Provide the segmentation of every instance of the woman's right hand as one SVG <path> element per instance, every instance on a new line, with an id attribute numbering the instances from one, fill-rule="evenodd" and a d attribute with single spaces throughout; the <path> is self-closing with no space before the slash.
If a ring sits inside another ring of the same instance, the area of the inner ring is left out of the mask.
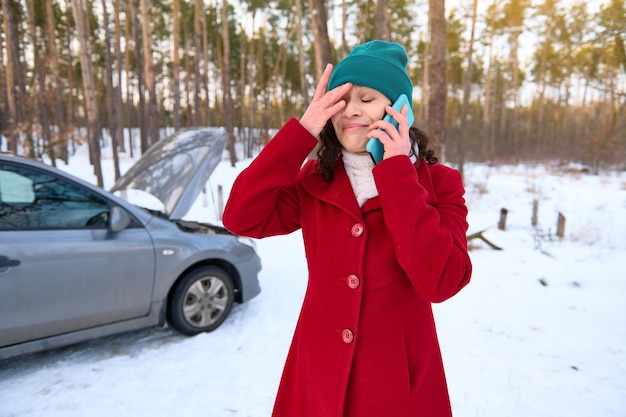
<path id="1" fill-rule="evenodd" d="M 331 90 L 327 91 L 329 81 L 333 68 L 333 64 L 328 64 L 325 69 L 316 88 L 314 96 L 311 102 L 306 110 L 300 120 L 301 125 L 310 132 L 313 136 L 317 137 L 330 118 L 345 107 L 346 103 L 342 98 L 352 87 L 352 83 L 346 83 Z"/>

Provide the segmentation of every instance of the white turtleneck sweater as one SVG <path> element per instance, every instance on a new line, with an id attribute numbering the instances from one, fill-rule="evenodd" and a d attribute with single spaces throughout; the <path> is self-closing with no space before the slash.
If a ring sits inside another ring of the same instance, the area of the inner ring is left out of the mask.
<path id="1" fill-rule="evenodd" d="M 369 199 L 378 195 L 378 191 L 375 184 L 372 172 L 374 163 L 368 153 L 360 154 L 352 153 L 342 148 L 343 161 L 346 171 L 354 192 L 355 196 L 360 207 Z"/>

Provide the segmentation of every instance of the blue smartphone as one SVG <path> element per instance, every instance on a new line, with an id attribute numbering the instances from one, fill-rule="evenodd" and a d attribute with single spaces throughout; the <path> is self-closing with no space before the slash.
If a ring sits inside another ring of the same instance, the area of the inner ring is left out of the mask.
<path id="1" fill-rule="evenodd" d="M 378 164 L 383 159 L 384 151 L 384 145 L 376 138 L 371 138 L 366 145 L 366 149 L 370 154 L 375 164 Z M 407 116 L 409 127 L 414 123 L 414 117 L 411 104 L 408 98 L 404 93 L 398 97 L 391 107 L 401 113 L 402 106 L 407 105 L 408 109 L 408 113 Z M 393 124 L 396 129 L 398 128 L 398 123 L 390 114 L 386 114 L 383 120 Z"/>

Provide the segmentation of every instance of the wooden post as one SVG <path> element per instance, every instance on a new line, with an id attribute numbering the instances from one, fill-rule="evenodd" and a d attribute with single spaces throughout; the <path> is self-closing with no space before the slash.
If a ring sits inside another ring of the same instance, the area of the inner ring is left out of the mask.
<path id="1" fill-rule="evenodd" d="M 537 199 L 533 199 L 532 211 L 531 224 L 533 227 L 538 225 L 538 201 Z"/>
<path id="2" fill-rule="evenodd" d="M 223 188 L 222 185 L 218 185 L 218 212 L 219 220 L 222 220 L 223 210 L 224 212 L 223 192 Z"/>
<path id="3" fill-rule="evenodd" d="M 207 191 L 206 186 L 202 188 L 201 197 L 202 195 L 202 205 L 203 207 L 207 207 L 208 205 Z"/>
<path id="4" fill-rule="evenodd" d="M 505 208 L 502 208 L 500 214 L 500 218 L 498 224 L 498 229 L 501 230 L 505 230 L 506 228 L 506 219 L 508 212 L 509 211 Z"/>
<path id="5" fill-rule="evenodd" d="M 564 237 L 565 223 L 566 220 L 564 215 L 563 214 L 559 212 L 558 215 L 557 225 L 557 229 L 556 233 L 559 238 L 563 238 Z"/>

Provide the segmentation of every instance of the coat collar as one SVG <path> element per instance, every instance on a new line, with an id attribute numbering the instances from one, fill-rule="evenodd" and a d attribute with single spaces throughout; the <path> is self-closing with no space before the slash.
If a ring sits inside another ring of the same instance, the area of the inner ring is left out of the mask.
<path id="1" fill-rule="evenodd" d="M 375 210 L 381 207 L 379 197 L 375 197 L 369 200 L 361 208 L 359 206 L 345 169 L 343 161 L 339 158 L 335 172 L 334 179 L 329 182 L 324 180 L 322 176 L 313 168 L 301 178 L 301 184 L 303 188 L 313 196 L 329 204 L 334 205 L 350 214 L 357 220 L 363 220 L 363 213 Z M 424 160 L 420 160 L 415 166 L 418 176 L 419 183 L 424 187 L 428 194 L 428 204 L 435 204 L 437 200 L 428 163 Z"/>
<path id="2" fill-rule="evenodd" d="M 342 159 L 339 158 L 335 172 L 333 181 L 325 181 L 321 175 L 313 170 L 303 177 L 301 181 L 301 186 L 313 196 L 325 202 L 336 206 L 352 215 L 355 219 L 359 220 L 363 219 L 362 213 L 355 196 L 344 166 Z"/>

